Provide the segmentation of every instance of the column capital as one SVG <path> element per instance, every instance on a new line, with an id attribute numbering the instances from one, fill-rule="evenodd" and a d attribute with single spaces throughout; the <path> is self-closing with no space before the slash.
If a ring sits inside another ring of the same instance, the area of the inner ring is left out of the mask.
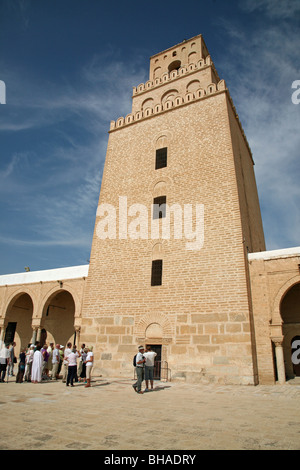
<path id="1" fill-rule="evenodd" d="M 282 336 L 273 336 L 275 337 L 271 337 L 272 342 L 275 344 L 275 347 L 279 347 L 280 345 L 282 348 L 282 345 L 284 337 Z"/>
<path id="2" fill-rule="evenodd" d="M 32 330 L 37 332 L 40 327 L 39 325 L 31 325 L 32 329 Z"/>

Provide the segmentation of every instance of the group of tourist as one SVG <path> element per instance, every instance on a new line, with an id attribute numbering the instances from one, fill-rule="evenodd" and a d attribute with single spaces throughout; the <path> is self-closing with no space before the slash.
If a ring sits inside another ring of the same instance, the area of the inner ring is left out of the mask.
<path id="1" fill-rule="evenodd" d="M 43 380 L 57 380 L 62 377 L 62 382 L 73 387 L 75 382 L 85 381 L 85 387 L 91 387 L 91 373 L 94 363 L 93 347 L 89 347 L 82 343 L 80 350 L 78 351 L 76 346 L 69 342 L 65 347 L 59 344 L 52 343 L 41 346 L 38 341 L 34 344 L 29 344 L 26 349 L 21 350 L 19 357 L 18 370 L 16 377 L 16 382 L 21 383 L 24 381 L 34 383 L 39 383 Z M 147 381 L 145 391 L 149 391 L 149 382 L 153 391 L 153 384 L 154 362 L 157 354 L 148 345 L 145 352 L 144 346 L 138 346 L 138 352 L 134 359 L 134 365 L 136 369 L 137 380 L 133 387 L 137 393 L 144 393 L 141 389 L 143 380 Z M 17 361 L 14 352 L 15 343 L 0 345 L 0 382 L 5 382 L 5 376 L 14 376 L 14 365 Z"/>
<path id="2" fill-rule="evenodd" d="M 27 349 L 22 349 L 19 356 L 18 371 L 16 377 L 16 382 L 21 383 L 24 381 L 35 383 L 39 383 L 43 380 L 58 380 L 62 375 L 62 382 L 69 386 L 74 386 L 74 382 L 85 382 L 87 387 L 91 387 L 91 374 L 94 362 L 93 348 L 82 344 L 79 352 L 76 346 L 69 342 L 65 347 L 62 345 L 53 343 L 42 345 L 38 342 L 34 344 L 28 344 Z M 14 376 L 14 366 L 17 362 L 14 351 L 15 343 L 10 344 L 3 344 L 0 353 L 0 382 L 5 382 L 5 376 Z"/>
<path id="3" fill-rule="evenodd" d="M 147 392 L 149 391 L 149 381 L 151 386 L 151 390 L 153 390 L 154 368 L 155 360 L 157 353 L 152 350 L 150 345 L 146 347 L 146 353 L 144 346 L 138 346 L 138 352 L 134 359 L 134 363 L 136 370 L 137 381 L 132 386 L 135 391 L 139 394 L 145 393 L 141 390 L 143 380 L 147 381 L 146 382 L 146 388 L 144 391 Z"/>

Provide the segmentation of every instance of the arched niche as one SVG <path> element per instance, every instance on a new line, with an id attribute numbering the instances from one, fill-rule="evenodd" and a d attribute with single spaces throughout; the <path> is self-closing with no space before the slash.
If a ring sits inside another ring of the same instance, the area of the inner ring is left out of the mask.
<path id="1" fill-rule="evenodd" d="M 188 93 L 193 93 L 197 91 L 200 87 L 200 81 L 198 80 L 192 80 L 187 84 L 186 91 Z"/>
<path id="2" fill-rule="evenodd" d="M 175 98 L 178 94 L 178 90 L 176 89 L 173 89 L 169 90 L 162 95 L 161 100 L 162 105 L 163 105 L 168 101 L 174 101 Z"/>

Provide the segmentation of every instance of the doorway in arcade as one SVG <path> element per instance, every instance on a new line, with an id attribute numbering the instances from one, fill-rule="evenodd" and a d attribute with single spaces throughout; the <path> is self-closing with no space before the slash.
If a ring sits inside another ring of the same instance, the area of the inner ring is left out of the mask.
<path id="1" fill-rule="evenodd" d="M 15 356 L 18 357 L 21 349 L 26 348 L 32 337 L 32 327 L 33 303 L 29 294 L 25 293 L 21 293 L 16 295 L 9 305 L 6 312 L 3 335 L 2 339 L 4 343 L 9 343 L 16 342 L 15 351 Z"/>
<path id="2" fill-rule="evenodd" d="M 53 294 L 48 299 L 44 306 L 41 324 L 41 340 L 40 338 L 41 345 L 46 344 L 49 346 L 50 343 L 59 344 L 65 346 L 69 341 L 73 345 L 76 339 L 74 324 L 75 306 L 73 297 L 67 290 L 61 290 Z"/>

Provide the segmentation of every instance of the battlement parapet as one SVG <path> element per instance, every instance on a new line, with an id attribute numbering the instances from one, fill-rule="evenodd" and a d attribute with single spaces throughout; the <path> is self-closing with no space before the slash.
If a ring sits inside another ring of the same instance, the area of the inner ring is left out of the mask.
<path id="1" fill-rule="evenodd" d="M 206 89 L 202 88 L 197 89 L 195 92 L 189 92 L 184 95 L 183 96 L 179 94 L 174 97 L 168 99 L 163 103 L 158 103 L 153 106 L 150 105 L 144 109 L 138 111 L 134 113 L 130 113 L 125 117 L 120 117 L 115 121 L 111 121 L 110 126 L 110 131 L 112 131 L 119 128 L 150 117 L 155 114 L 161 113 L 168 110 L 172 109 L 203 98 L 216 93 L 222 91 L 226 89 L 226 85 L 224 80 L 221 80 L 218 84 L 212 83 L 207 86 Z"/>
<path id="2" fill-rule="evenodd" d="M 210 56 L 208 56 L 204 59 L 200 59 L 197 63 L 192 63 L 181 67 L 177 70 L 172 70 L 174 71 L 164 73 L 162 76 L 153 80 L 149 80 L 145 83 L 140 83 L 137 87 L 133 87 L 133 97 L 139 94 L 147 91 L 163 84 L 172 80 L 180 78 L 184 75 L 189 74 L 209 66 L 214 66 Z"/>
<path id="3" fill-rule="evenodd" d="M 171 110 L 189 104 L 189 103 L 208 98 L 210 96 L 226 91 L 234 113 L 251 157 L 252 159 L 252 153 L 248 142 L 232 99 L 226 85 L 225 80 L 220 80 L 217 84 L 213 83 L 209 84 L 206 88 L 199 88 L 194 92 L 189 92 L 183 95 L 178 94 L 174 97 L 169 98 L 163 103 L 160 102 L 149 106 L 134 113 L 127 114 L 126 117 L 119 117 L 116 121 L 112 120 L 110 123 L 110 132 L 114 131 L 140 121 Z"/>

